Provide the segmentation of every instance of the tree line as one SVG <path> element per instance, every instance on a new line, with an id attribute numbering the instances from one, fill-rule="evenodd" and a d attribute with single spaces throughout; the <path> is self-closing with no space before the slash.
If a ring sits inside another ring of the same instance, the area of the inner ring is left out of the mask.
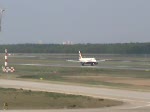
<path id="1" fill-rule="evenodd" d="M 16 44 L 0 45 L 0 53 L 4 53 L 4 49 L 8 49 L 8 52 L 13 53 L 77 53 L 79 50 L 85 53 L 89 53 L 104 54 L 150 54 L 150 43 L 124 43 L 106 44 L 93 44 L 87 43 L 89 44 L 75 44 L 71 45 L 53 44 Z"/>

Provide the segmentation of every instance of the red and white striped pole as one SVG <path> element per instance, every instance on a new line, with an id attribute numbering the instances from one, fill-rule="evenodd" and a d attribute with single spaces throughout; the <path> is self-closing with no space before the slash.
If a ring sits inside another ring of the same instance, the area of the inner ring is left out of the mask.
<path id="1" fill-rule="evenodd" d="M 8 53 L 6 48 L 5 51 L 5 65 L 4 63 L 5 67 L 2 66 L 3 73 L 4 72 L 8 72 L 6 73 L 11 72 L 15 72 L 15 71 L 14 67 L 8 67 Z"/>
<path id="2" fill-rule="evenodd" d="M 5 69 L 8 65 L 8 53 L 6 48 L 5 51 Z"/>

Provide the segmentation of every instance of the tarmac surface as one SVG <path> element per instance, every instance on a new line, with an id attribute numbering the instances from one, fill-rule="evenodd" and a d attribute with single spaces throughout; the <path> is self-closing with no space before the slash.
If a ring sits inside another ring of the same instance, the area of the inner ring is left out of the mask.
<path id="1" fill-rule="evenodd" d="M 139 68 L 140 67 L 126 66 L 103 66 L 105 65 L 101 66 L 87 66 L 89 65 L 83 66 L 76 66 L 78 65 L 74 66 L 76 65 L 71 65 L 70 67 L 70 65 L 56 64 L 14 64 L 16 65 L 20 65 L 35 66 L 48 66 L 52 67 L 50 66 L 55 67 L 68 67 L 66 68 L 71 67 L 76 67 L 74 68 L 78 67 L 77 68 L 83 67 L 81 68 L 91 68 L 106 69 L 118 69 L 123 70 L 121 69 L 128 70 L 141 70 L 150 71 L 150 69 L 148 68 L 141 67 Z"/>
<path id="2" fill-rule="evenodd" d="M 100 98 L 105 98 L 110 99 L 119 100 L 124 102 L 124 104 L 120 106 L 110 107 L 105 108 L 87 109 L 60 109 L 42 110 L 0 110 L 0 112 L 150 112 L 150 92 L 132 91 L 128 90 L 112 89 L 107 88 L 91 87 L 75 85 L 60 84 L 48 83 L 38 82 L 24 81 L 14 80 L 0 79 L 0 87 L 11 88 L 16 88 L 21 89 L 19 88 L 30 90 L 41 91 L 56 92 L 69 94 L 73 94 L 90 96 Z"/>

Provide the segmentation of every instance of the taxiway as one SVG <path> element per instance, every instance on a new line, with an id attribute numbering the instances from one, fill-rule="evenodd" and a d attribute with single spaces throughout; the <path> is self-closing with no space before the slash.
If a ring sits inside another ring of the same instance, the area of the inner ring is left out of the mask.
<path id="1" fill-rule="evenodd" d="M 19 111 L 26 112 L 149 112 L 150 110 L 150 92 L 131 91 L 129 90 L 111 89 L 107 88 L 89 87 L 76 85 L 60 84 L 36 82 L 24 81 L 14 80 L 0 79 L 0 87 L 9 88 L 16 88 L 20 89 L 21 88 L 29 90 L 41 91 L 56 92 L 69 94 L 73 94 L 90 96 L 100 98 L 105 98 L 123 101 L 125 103 L 121 106 L 111 107 L 106 108 L 90 109 L 64 109 L 42 110 L 6 110 L 9 112 L 21 112 Z M 1 112 L 3 112 L 2 110 Z"/>

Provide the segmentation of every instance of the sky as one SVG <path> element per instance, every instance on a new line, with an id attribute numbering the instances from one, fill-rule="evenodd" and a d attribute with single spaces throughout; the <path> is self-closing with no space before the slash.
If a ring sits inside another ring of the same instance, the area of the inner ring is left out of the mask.
<path id="1" fill-rule="evenodd" d="M 2 17 L 2 25 L 1 23 L 2 30 L 0 33 L 0 44 L 11 44 L 34 43 L 47 43 L 45 44 L 53 43 L 60 44 L 65 41 L 71 41 L 74 43 L 118 43 L 141 42 L 150 42 L 150 0 L 0 0 L 0 8 L 5 10 Z"/>

